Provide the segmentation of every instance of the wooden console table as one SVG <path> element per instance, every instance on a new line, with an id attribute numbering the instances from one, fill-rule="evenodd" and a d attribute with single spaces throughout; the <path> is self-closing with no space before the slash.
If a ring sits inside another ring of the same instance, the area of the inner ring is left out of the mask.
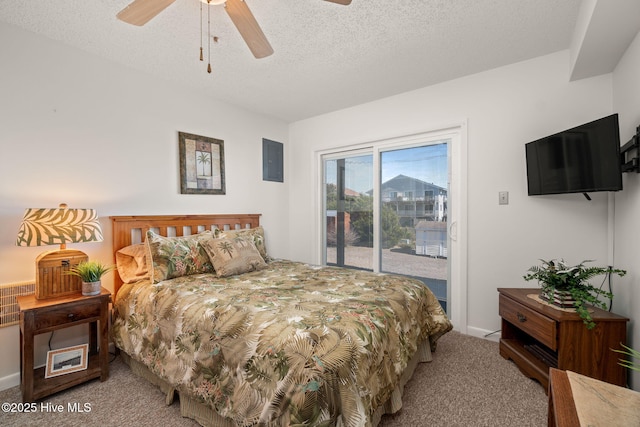
<path id="1" fill-rule="evenodd" d="M 522 288 L 499 288 L 499 314 L 502 319 L 502 330 L 499 348 L 502 357 L 513 360 L 524 374 L 539 381 L 544 388 L 548 390 L 550 368 L 572 371 L 620 386 L 626 386 L 626 369 L 618 364 L 619 354 L 611 350 L 620 348 L 620 344 L 626 344 L 626 328 L 627 318 L 593 307 L 592 316 L 597 325 L 594 329 L 588 330 L 579 315 L 573 311 L 561 310 L 546 303 L 537 301 L 530 296 L 539 293 L 538 289 Z"/>
<path id="2" fill-rule="evenodd" d="M 640 393 L 591 378 L 573 372 L 559 370 L 552 368 L 550 372 L 548 423 L 548 427 L 571 427 L 594 426 L 619 427 L 640 426 Z"/>

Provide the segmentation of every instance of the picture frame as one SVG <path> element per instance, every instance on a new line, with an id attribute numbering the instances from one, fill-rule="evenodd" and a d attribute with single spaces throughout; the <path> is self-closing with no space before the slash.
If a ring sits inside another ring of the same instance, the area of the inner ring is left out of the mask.
<path id="1" fill-rule="evenodd" d="M 45 374 L 45 378 L 49 378 L 67 374 L 84 370 L 86 370 L 88 365 L 88 344 L 79 345 L 55 350 L 48 351 L 47 356 Z"/>
<path id="2" fill-rule="evenodd" d="M 183 132 L 179 132 L 180 184 L 180 194 L 226 194 L 225 185 L 224 141 L 217 139 Z"/>

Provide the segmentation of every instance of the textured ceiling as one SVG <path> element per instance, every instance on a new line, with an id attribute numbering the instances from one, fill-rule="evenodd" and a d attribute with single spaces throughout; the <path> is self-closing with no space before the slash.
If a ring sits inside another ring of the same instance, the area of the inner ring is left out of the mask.
<path id="1" fill-rule="evenodd" d="M 211 54 L 212 74 L 206 73 L 206 39 L 205 44 L 205 64 L 198 61 L 200 41 L 200 0 L 178 0 L 143 27 L 132 26 L 116 19 L 116 15 L 131 0 L 62 0 L 46 1 L 0 0 L 0 20 L 156 76 L 198 89 L 214 98 L 290 122 L 329 112 L 569 48 L 580 6 L 580 0 L 353 0 L 349 7 L 318 0 L 246 0 L 275 51 L 271 57 L 255 60 L 221 5 L 211 8 L 212 35 L 219 36 L 219 43 L 212 43 Z"/>

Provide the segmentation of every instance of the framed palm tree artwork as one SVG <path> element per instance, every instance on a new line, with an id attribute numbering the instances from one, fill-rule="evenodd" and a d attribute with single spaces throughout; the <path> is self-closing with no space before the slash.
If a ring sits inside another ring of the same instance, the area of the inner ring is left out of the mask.
<path id="1" fill-rule="evenodd" d="M 179 132 L 180 181 L 181 194 L 225 194 L 224 148 L 224 141 L 217 139 L 181 132 Z"/>

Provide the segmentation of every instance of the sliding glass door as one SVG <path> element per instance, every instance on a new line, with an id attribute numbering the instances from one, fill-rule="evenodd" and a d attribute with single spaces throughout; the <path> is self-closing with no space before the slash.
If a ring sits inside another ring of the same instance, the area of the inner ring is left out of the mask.
<path id="1" fill-rule="evenodd" d="M 430 287 L 446 309 L 449 248 L 447 228 L 448 215 L 449 171 L 449 140 L 439 140 L 401 145 L 374 146 L 357 151 L 330 153 L 322 156 L 323 173 L 324 257 L 325 264 L 408 275 L 417 278 Z"/>

